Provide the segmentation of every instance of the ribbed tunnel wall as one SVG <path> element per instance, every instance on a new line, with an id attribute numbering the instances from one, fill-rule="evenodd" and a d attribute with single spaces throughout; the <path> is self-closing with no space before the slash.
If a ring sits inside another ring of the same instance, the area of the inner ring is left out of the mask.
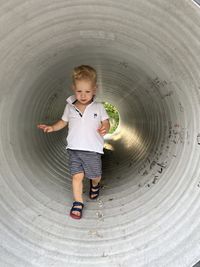
<path id="1" fill-rule="evenodd" d="M 2 0 L 0 8 L 0 85 L 0 211 L 0 266 L 39 267 L 72 267 L 101 267 L 162 267 L 166 266 L 179 267 L 190 267 L 200 260 L 200 170 L 199 166 L 200 138 L 199 104 L 200 98 L 200 10 L 197 4 L 189 0 L 149 0 L 96 1 L 92 0 L 43 0 Z M 88 201 L 88 180 L 85 181 L 85 207 L 83 217 L 80 221 L 73 220 L 68 216 L 72 201 L 71 179 L 68 168 L 68 157 L 65 149 L 67 129 L 49 134 L 45 134 L 35 126 L 39 123 L 52 123 L 60 119 L 65 105 L 65 100 L 70 94 L 71 74 L 73 67 L 82 64 L 89 64 L 97 68 L 99 89 L 98 98 L 102 101 L 107 101 L 115 105 L 120 113 L 120 124 L 115 134 L 105 137 L 106 146 L 103 161 L 103 175 L 101 195 L 98 201 Z"/>

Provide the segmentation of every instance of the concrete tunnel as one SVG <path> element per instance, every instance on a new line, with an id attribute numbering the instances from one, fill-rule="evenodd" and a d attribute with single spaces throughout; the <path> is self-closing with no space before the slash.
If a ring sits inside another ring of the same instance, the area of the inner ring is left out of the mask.
<path id="1" fill-rule="evenodd" d="M 5 267 L 54 267 L 101 267 L 191 267 L 200 260 L 200 126 L 199 116 L 200 90 L 200 10 L 198 4 L 191 0 L 152 0 L 148 1 L 140 0 L 103 1 L 89 0 L 43 0 L 2 0 L 0 8 L 0 45 L 1 49 L 0 72 L 0 118 L 1 122 L 0 135 L 0 224 L 0 266 Z M 85 206 L 82 220 L 77 221 L 70 218 L 69 213 L 72 203 L 71 179 L 68 168 L 68 156 L 65 149 L 67 129 L 49 134 L 45 134 L 35 126 L 39 123 L 51 124 L 61 118 L 67 97 L 71 94 L 71 74 L 73 67 L 81 64 L 89 64 L 97 69 L 99 90 L 98 95 L 99 101 L 106 101 L 116 106 L 120 115 L 120 123 L 115 133 L 105 136 L 105 152 L 103 156 L 103 174 L 101 194 L 97 202 L 88 199 L 89 180 L 84 181 L 84 192 Z"/>

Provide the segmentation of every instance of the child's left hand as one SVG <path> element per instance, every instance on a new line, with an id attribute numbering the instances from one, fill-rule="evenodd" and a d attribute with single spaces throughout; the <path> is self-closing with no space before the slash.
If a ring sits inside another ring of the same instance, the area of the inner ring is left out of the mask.
<path id="1" fill-rule="evenodd" d="M 98 128 L 97 132 L 98 131 L 101 136 L 103 136 L 107 133 L 106 129 L 104 125 L 102 125 Z"/>

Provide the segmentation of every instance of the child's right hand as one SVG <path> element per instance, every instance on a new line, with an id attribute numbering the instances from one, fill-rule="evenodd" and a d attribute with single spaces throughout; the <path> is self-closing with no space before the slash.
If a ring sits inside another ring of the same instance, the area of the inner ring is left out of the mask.
<path id="1" fill-rule="evenodd" d="M 41 124 L 37 125 L 38 128 L 43 130 L 45 132 L 50 133 L 48 132 L 53 132 L 54 131 L 52 126 L 47 125 L 43 124 Z"/>

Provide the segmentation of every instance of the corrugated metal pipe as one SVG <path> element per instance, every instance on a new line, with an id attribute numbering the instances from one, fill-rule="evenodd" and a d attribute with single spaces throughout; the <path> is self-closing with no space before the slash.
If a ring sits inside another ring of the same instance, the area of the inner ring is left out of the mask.
<path id="1" fill-rule="evenodd" d="M 200 11 L 198 4 L 191 0 L 120 0 L 81 0 L 2 0 L 0 8 L 0 85 L 0 218 L 0 266 L 5 267 L 92 267 L 191 267 L 200 260 L 200 81 Z M 88 193 L 89 185 L 88 180 L 84 181 L 84 196 L 85 206 L 82 220 L 77 221 L 68 216 L 72 203 L 71 179 L 68 166 L 68 156 L 65 149 L 67 128 L 60 131 L 46 134 L 35 126 L 39 123 L 51 124 L 61 118 L 66 99 L 71 93 L 71 73 L 74 66 L 88 63 L 97 69 L 99 90 L 98 95 L 99 101 L 106 101 L 116 106 L 120 115 L 120 123 L 116 132 L 105 138 L 105 153 L 103 157 L 103 174 L 101 194 L 98 200 L 94 201 L 89 200 Z"/>

